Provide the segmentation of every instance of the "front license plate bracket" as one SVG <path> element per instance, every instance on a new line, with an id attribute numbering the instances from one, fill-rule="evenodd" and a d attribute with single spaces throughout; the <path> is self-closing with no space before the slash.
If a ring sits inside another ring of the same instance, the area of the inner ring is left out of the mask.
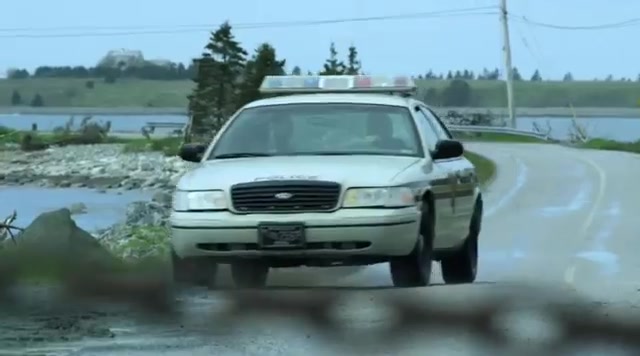
<path id="1" fill-rule="evenodd" d="M 258 225 L 258 240 L 260 248 L 271 249 L 290 249 L 303 248 L 306 244 L 305 225 L 301 223 L 262 223 Z"/>

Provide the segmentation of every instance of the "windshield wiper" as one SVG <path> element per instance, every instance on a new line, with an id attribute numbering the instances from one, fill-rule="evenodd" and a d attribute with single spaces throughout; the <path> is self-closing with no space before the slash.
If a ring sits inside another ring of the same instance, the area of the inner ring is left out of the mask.
<path id="1" fill-rule="evenodd" d="M 253 157 L 268 157 L 273 155 L 266 153 L 245 152 L 241 152 L 239 153 L 230 153 L 217 155 L 212 157 L 214 159 L 229 159 L 234 158 Z"/>

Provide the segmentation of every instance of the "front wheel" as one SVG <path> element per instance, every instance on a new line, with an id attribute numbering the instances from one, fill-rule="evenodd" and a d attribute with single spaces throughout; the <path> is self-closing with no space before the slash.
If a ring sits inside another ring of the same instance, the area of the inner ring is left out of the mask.
<path id="1" fill-rule="evenodd" d="M 455 284 L 472 283 L 476 280 L 478 259 L 478 244 L 482 215 L 482 203 L 477 203 L 471 220 L 469 233 L 464 243 L 460 249 L 454 253 L 442 259 L 441 263 L 441 267 L 443 279 L 447 284 Z"/>
<path id="2" fill-rule="evenodd" d="M 174 283 L 181 285 L 188 285 L 205 286 L 211 289 L 215 288 L 217 279 L 218 268 L 218 264 L 210 258 L 206 257 L 197 257 L 181 258 L 173 251 L 171 251 L 171 259 L 173 278 Z"/>
<path id="3" fill-rule="evenodd" d="M 419 234 L 416 245 L 413 250 L 409 255 L 400 257 L 393 257 L 390 261 L 390 268 L 391 276 L 394 286 L 403 288 L 410 287 L 422 287 L 430 285 L 432 267 L 433 245 L 433 241 L 435 233 L 435 227 L 432 213 L 424 209 L 423 216 Z"/>

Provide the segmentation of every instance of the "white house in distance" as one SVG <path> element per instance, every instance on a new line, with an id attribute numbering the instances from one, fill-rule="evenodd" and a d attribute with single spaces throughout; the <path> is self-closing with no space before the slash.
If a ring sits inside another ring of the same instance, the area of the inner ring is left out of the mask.
<path id="1" fill-rule="evenodd" d="M 98 63 L 97 66 L 102 67 L 115 67 L 123 69 L 130 67 L 140 66 L 146 64 L 152 64 L 160 66 L 168 66 L 172 64 L 170 60 L 160 59 L 146 60 L 142 52 L 138 50 L 117 49 L 109 51 Z"/>

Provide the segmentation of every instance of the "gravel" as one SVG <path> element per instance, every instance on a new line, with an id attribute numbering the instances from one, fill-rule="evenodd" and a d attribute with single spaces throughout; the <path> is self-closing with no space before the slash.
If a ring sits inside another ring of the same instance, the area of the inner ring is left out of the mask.
<path id="1" fill-rule="evenodd" d="M 34 185 L 44 187 L 85 187 L 103 190 L 110 189 L 118 189 L 129 190 L 137 189 L 172 190 L 178 180 L 193 164 L 183 161 L 178 157 L 166 157 L 159 152 L 124 153 L 122 144 L 101 144 L 76 146 L 56 147 L 36 152 L 23 152 L 15 150 L 0 151 L 0 185 Z"/>

